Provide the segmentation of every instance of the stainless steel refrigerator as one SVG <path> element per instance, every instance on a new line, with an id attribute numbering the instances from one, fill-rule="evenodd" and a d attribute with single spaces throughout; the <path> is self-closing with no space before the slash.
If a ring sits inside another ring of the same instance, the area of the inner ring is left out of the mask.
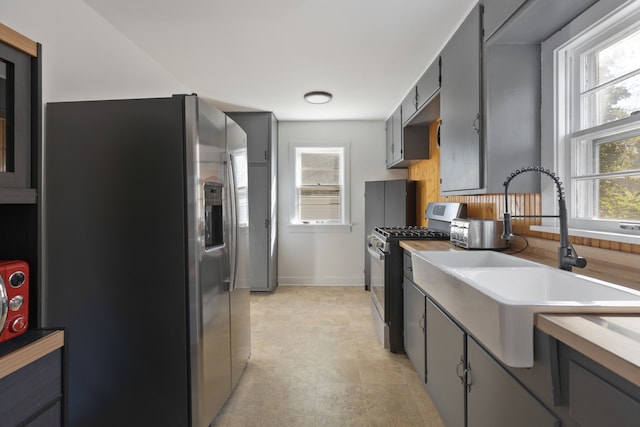
<path id="1" fill-rule="evenodd" d="M 209 426 L 240 378 L 250 354 L 248 256 L 248 195 L 246 135 L 242 129 L 224 114 L 195 94 L 168 98 L 49 103 L 46 110 L 46 143 L 43 160 L 42 257 L 43 266 L 42 327 L 65 329 L 64 368 L 64 417 L 67 426 Z"/>

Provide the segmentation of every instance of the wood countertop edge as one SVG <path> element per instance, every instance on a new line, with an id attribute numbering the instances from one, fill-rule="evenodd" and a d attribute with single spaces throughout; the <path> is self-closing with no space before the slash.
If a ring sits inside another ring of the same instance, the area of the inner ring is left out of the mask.
<path id="1" fill-rule="evenodd" d="M 64 346 L 64 331 L 60 330 L 51 333 L 15 351 L 0 358 L 0 379 L 5 377 L 31 363 Z"/>
<path id="2" fill-rule="evenodd" d="M 24 52 L 33 57 L 38 57 L 38 51 L 37 42 L 34 41 L 1 23 L 0 24 L 0 41 L 21 51 Z"/>
<path id="3" fill-rule="evenodd" d="M 535 326 L 542 331 L 571 347 L 637 386 L 640 387 L 640 342 L 631 338 L 615 332 L 590 320 L 603 317 L 612 318 L 616 315 L 607 315 L 549 314 L 543 314 L 537 313 L 535 317 Z M 634 317 L 640 325 L 640 314 Z"/>

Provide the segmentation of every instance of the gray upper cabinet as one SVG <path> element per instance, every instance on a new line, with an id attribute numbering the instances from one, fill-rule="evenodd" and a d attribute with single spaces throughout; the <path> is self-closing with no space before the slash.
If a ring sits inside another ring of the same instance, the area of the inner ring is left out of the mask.
<path id="1" fill-rule="evenodd" d="M 494 34 L 496 30 L 502 26 L 507 20 L 526 0 L 483 0 L 484 10 L 484 39 L 487 40 Z"/>
<path id="2" fill-rule="evenodd" d="M 417 93 L 415 85 L 405 97 L 401 103 L 402 109 L 402 124 L 405 125 L 412 116 L 416 113 L 417 109 Z"/>
<path id="3" fill-rule="evenodd" d="M 565 0 L 561 1 L 555 0 L 483 0 L 485 10 L 484 23 L 485 21 L 484 36 L 486 41 L 491 44 L 498 43 L 515 43 L 519 44 L 540 43 L 565 26 L 578 15 L 597 2 L 599 0 Z"/>
<path id="4" fill-rule="evenodd" d="M 393 120 L 393 115 L 388 118 L 385 125 L 386 137 L 386 164 L 388 168 L 392 162 L 393 156 L 394 143 Z M 400 111 L 400 108 L 397 109 Z"/>
<path id="5" fill-rule="evenodd" d="M 41 67 L 40 44 L 36 48 L 38 53 L 28 53 L 15 43 L 22 36 L 7 27 L 0 37 L 0 63 L 2 63 L 0 93 L 0 204 L 36 204 L 39 169 L 37 163 L 39 146 L 41 145 Z M 22 46 L 29 50 L 31 46 Z"/>
<path id="6" fill-rule="evenodd" d="M 482 171 L 481 94 L 481 5 L 477 5 L 463 22 L 442 51 L 440 102 L 441 126 L 440 168 L 442 193 L 476 190 L 483 186 Z"/>
<path id="7" fill-rule="evenodd" d="M 387 168 L 398 167 L 399 162 L 402 160 L 402 121 L 401 106 L 398 107 L 387 121 L 387 151 L 386 162 Z"/>
<path id="8" fill-rule="evenodd" d="M 436 93 L 440 88 L 440 58 L 438 57 L 427 69 L 420 79 L 418 81 L 416 87 L 416 100 L 417 110 L 420 110 Z"/>
<path id="9" fill-rule="evenodd" d="M 247 132 L 249 203 L 250 257 L 251 262 L 250 275 L 250 291 L 274 291 L 277 286 L 277 252 L 278 248 L 277 229 L 277 120 L 271 112 L 233 112 L 227 114 Z"/>
<path id="10" fill-rule="evenodd" d="M 440 65 L 438 57 L 428 68 L 415 85 L 411 87 L 401 104 L 387 121 L 387 168 L 405 168 L 415 161 L 429 159 L 429 125 L 439 117 L 440 110 L 439 98 L 436 96 L 440 87 Z"/>
<path id="11" fill-rule="evenodd" d="M 248 141 L 248 164 L 265 164 L 269 162 L 271 155 L 271 142 L 270 133 L 265 131 L 270 128 L 271 115 L 268 113 L 228 113 L 237 123 L 236 117 L 240 117 L 240 124 L 248 136 L 251 135 L 250 141 Z"/>

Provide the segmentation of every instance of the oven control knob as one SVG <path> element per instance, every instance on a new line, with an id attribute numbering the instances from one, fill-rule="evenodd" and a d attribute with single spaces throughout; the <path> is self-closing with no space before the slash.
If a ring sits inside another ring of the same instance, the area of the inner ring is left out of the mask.
<path id="1" fill-rule="evenodd" d="M 24 331 L 27 327 L 27 318 L 24 316 L 19 316 L 14 319 L 11 322 L 9 326 L 11 332 L 15 332 L 13 333 Z"/>
<path id="2" fill-rule="evenodd" d="M 19 310 L 22 306 L 24 302 L 24 297 L 21 295 L 17 295 L 12 298 L 9 302 L 9 306 L 10 310 L 15 311 Z"/>
<path id="3" fill-rule="evenodd" d="M 26 279 L 26 278 L 25 274 L 21 271 L 17 271 L 10 275 L 9 280 L 10 285 L 14 288 L 17 288 L 23 285 Z"/>

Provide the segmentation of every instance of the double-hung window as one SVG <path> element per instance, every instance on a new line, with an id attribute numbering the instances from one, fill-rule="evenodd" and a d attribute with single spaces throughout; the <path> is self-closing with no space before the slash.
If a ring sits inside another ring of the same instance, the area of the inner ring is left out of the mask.
<path id="1" fill-rule="evenodd" d="M 570 214 L 570 227 L 596 231 L 637 234 L 640 229 L 640 9 L 632 3 L 633 11 L 628 6 L 595 23 L 560 48 L 555 55 L 558 82 L 556 91 L 558 110 L 555 121 L 564 132 L 559 135 L 559 149 L 564 160 L 562 164 Z"/>
<path id="2" fill-rule="evenodd" d="M 336 144 L 290 144 L 290 158 L 293 175 L 292 179 L 293 189 L 291 201 L 290 223 L 296 225 L 346 225 L 350 223 L 349 212 L 349 192 L 348 183 L 349 145 L 344 143 Z"/>

